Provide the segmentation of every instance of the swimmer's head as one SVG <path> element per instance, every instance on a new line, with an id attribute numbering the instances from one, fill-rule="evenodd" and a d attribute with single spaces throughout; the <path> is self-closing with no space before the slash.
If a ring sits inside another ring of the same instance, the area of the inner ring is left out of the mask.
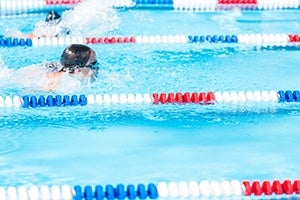
<path id="1" fill-rule="evenodd" d="M 61 21 L 61 17 L 57 12 L 52 10 L 52 11 L 49 12 L 46 17 L 45 21 L 48 22 L 55 22 L 57 23 Z"/>
<path id="2" fill-rule="evenodd" d="M 90 48 L 84 45 L 78 44 L 73 44 L 71 45 L 70 45 L 64 50 L 60 61 L 62 65 L 62 67 L 61 71 L 71 73 L 69 74 L 74 74 L 80 72 L 85 76 L 96 76 L 98 72 L 99 68 L 95 52 Z"/>

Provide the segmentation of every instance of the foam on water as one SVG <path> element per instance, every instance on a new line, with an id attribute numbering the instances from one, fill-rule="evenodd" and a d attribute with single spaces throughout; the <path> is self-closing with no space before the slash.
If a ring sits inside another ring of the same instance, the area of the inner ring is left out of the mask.
<path id="1" fill-rule="evenodd" d="M 10 79 L 9 79 L 11 72 L 11 68 L 10 70 L 6 64 L 5 64 L 1 55 L 0 53 L 0 84 L 1 82 L 0 87 L 0 88 L 4 87 L 3 88 L 7 86 L 7 81 L 8 83 Z"/>
<path id="2" fill-rule="evenodd" d="M 95 0 L 88 0 L 81 3 L 74 7 L 74 9 L 66 11 L 63 13 L 62 17 L 67 26 L 71 31 L 73 35 L 99 35 L 116 29 L 119 27 L 120 21 L 116 11 L 112 8 L 111 1 L 107 0 L 103 0 L 99 1 Z"/>
<path id="3" fill-rule="evenodd" d="M 48 92 L 50 87 L 50 80 L 51 79 L 47 78 L 48 71 L 45 65 L 45 63 L 29 65 L 18 69 L 11 69 L 6 66 L 0 57 L 0 80 L 1 84 L 0 87 L 2 91 L 0 95 L 11 95 L 11 90 L 16 90 L 17 94 L 20 95 L 20 93 L 30 94 L 35 93 Z M 72 76 L 68 74 L 63 74 L 58 81 L 56 85 L 56 92 L 59 92 L 67 94 L 77 91 L 82 90 L 89 86 L 89 80 L 85 80 L 83 81 L 76 77 Z"/>
<path id="4" fill-rule="evenodd" d="M 237 25 L 238 22 L 237 21 L 241 16 L 242 18 L 242 13 L 241 9 L 237 8 L 233 9 L 232 10 L 232 11 L 227 12 L 220 15 L 213 15 L 211 18 L 212 21 L 214 21 L 221 26 L 223 30 L 235 32 L 240 32 L 240 30 Z"/>

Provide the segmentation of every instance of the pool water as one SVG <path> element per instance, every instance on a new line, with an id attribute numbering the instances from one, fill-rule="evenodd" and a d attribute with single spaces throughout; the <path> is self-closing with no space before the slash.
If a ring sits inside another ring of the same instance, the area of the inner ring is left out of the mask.
<path id="1" fill-rule="evenodd" d="M 227 103 L 211 105 L 186 104 L 162 105 L 143 104 L 139 105 L 91 105 L 79 107 L 11 108 L 0 108 L 0 178 L 2 186 L 69 184 L 132 184 L 165 181 L 218 180 L 250 180 L 295 179 L 299 178 L 299 148 L 300 132 L 298 125 L 300 118 L 300 108 L 298 103 L 250 103 L 242 104 Z M 57 94 L 105 94 L 169 92 L 275 90 L 297 90 L 300 84 L 299 51 L 298 47 L 260 48 L 230 44 L 223 45 L 215 44 L 116 44 L 114 45 L 91 45 L 97 54 L 101 65 L 98 81 L 87 87 L 76 88 L 73 92 L 61 90 Z M 297 33 L 300 26 L 300 17 L 297 10 L 259 11 L 226 11 L 211 13 L 176 12 L 169 10 L 116 10 L 120 21 L 118 28 L 103 35 L 163 35 L 186 34 L 196 35 L 207 34 L 270 33 Z M 17 85 L 6 79 L 4 72 L 7 68 L 13 70 L 47 61 L 58 60 L 65 46 L 44 46 L 0 48 L 2 76 L 0 80 L 0 95 L 37 95 L 50 93 Z M 7 29 L 29 32 L 36 21 L 43 20 L 45 13 L 24 17 L 2 18 L 0 22 L 1 31 Z"/>

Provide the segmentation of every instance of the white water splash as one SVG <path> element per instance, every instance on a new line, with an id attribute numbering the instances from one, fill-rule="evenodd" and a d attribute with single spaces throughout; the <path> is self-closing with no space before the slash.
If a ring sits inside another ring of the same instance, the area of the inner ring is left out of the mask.
<path id="1" fill-rule="evenodd" d="M 24 92 L 28 92 L 32 93 L 33 92 L 50 91 L 50 79 L 46 77 L 49 71 L 48 71 L 45 65 L 45 63 L 29 65 L 18 69 L 9 69 L 2 60 L 0 54 L 0 88 L 4 88 L 5 90 L 12 89 L 19 89 Z M 79 80 L 75 77 L 71 76 L 67 74 L 63 74 L 58 81 L 56 85 L 55 92 L 60 92 L 68 94 L 77 91 L 84 89 L 90 85 L 89 83 Z M 0 92 L 1 94 L 1 89 Z"/>
<path id="2" fill-rule="evenodd" d="M 13 82 L 21 88 L 33 91 L 49 91 L 51 87 L 50 86 L 51 81 L 50 80 L 47 75 L 49 72 L 45 65 L 45 63 L 41 64 L 39 64 L 27 66 L 14 71 L 14 77 Z M 62 92 L 67 94 L 81 89 L 84 85 L 81 81 L 68 74 L 63 74 L 59 79 L 54 90 L 56 92 Z"/>
<path id="3" fill-rule="evenodd" d="M 8 67 L 4 62 L 1 55 L 0 56 L 0 84 L 1 82 L 0 87 L 1 87 L 5 86 L 8 82 L 10 79 L 11 75 L 11 71 Z"/>
<path id="4" fill-rule="evenodd" d="M 62 14 L 62 18 L 67 27 L 71 30 L 71 34 L 76 36 L 79 35 L 98 35 L 102 34 L 106 32 L 112 31 L 118 28 L 120 23 L 120 20 L 115 9 L 112 6 L 110 0 L 86 0 L 74 7 L 74 9 L 66 11 Z"/>
<path id="5" fill-rule="evenodd" d="M 224 14 L 217 15 L 213 15 L 211 19 L 213 21 L 217 22 L 222 28 L 222 29 L 230 31 L 236 32 L 240 31 L 237 25 L 237 19 L 241 17 L 242 16 L 242 12 L 240 8 L 235 8 L 230 11 L 222 13 Z"/>

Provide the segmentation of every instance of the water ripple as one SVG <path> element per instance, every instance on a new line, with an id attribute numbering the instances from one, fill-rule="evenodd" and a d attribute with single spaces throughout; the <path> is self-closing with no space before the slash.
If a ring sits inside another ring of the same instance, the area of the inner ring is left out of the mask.
<path id="1" fill-rule="evenodd" d="M 6 124 L 5 124 L 1 124 L 0 135 L 1 138 L 0 143 L 0 155 L 3 154 L 7 154 L 11 152 L 15 151 L 19 149 L 21 145 L 21 135 L 18 133 L 13 132 L 10 130 L 6 128 L 6 131 L 1 130 L 3 129 L 1 128 L 6 126 Z"/>

